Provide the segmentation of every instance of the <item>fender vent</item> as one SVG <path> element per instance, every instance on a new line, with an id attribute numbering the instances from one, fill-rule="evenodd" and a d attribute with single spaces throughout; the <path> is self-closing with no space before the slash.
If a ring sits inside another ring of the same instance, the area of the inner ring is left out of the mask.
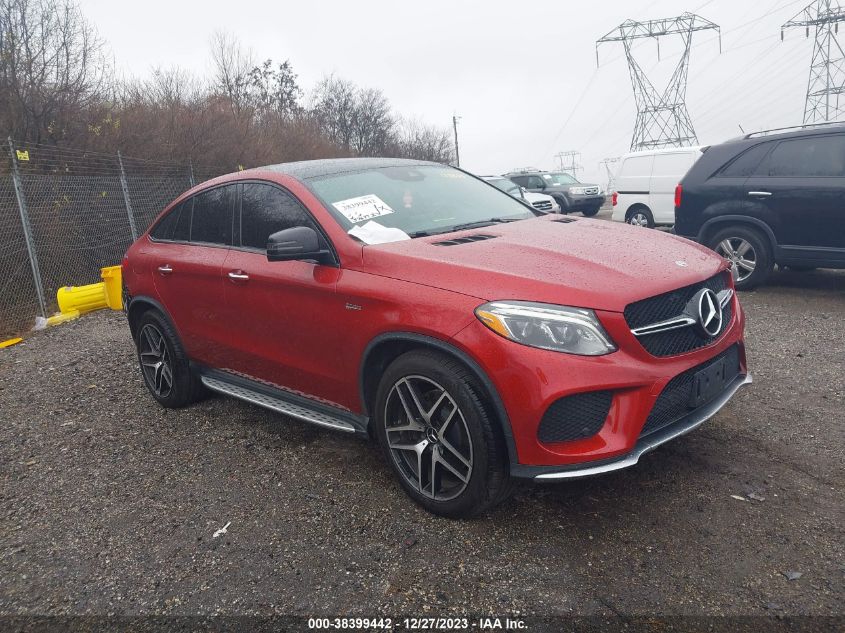
<path id="1" fill-rule="evenodd" d="M 553 220 L 553 222 L 560 223 L 571 223 L 577 221 L 577 219 L 576 218 L 566 217 L 561 217 L 563 218 Z"/>
<path id="2" fill-rule="evenodd" d="M 486 234 L 476 234 L 439 242 L 435 242 L 432 244 L 439 246 L 453 246 L 491 239 L 495 238 L 497 236 Z"/>

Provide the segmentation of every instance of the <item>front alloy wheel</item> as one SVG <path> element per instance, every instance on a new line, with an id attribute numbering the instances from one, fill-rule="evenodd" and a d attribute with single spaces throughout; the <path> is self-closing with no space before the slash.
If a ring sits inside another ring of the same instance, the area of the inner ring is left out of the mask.
<path id="1" fill-rule="evenodd" d="M 373 400 L 374 430 L 385 458 L 405 491 L 414 501 L 433 513 L 453 518 L 467 518 L 477 516 L 504 500 L 511 491 L 507 448 L 500 430 L 499 420 L 491 416 L 492 403 L 473 372 L 456 358 L 431 349 L 417 349 L 405 353 L 393 360 L 382 375 Z"/>
<path id="2" fill-rule="evenodd" d="M 465 489 L 471 477 L 473 468 L 473 445 L 464 415 L 453 398 L 442 385 L 424 376 L 412 375 L 400 379 L 391 388 L 385 404 L 387 442 L 394 463 L 409 486 L 422 495 L 436 501 L 447 501 L 458 497 Z"/>

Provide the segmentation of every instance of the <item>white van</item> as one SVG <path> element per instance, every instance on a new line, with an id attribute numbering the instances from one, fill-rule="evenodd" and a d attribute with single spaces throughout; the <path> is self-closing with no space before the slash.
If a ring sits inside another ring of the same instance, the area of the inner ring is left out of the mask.
<path id="1" fill-rule="evenodd" d="M 674 195 L 676 186 L 687 172 L 702 154 L 702 146 L 679 148 L 668 148 L 630 153 L 621 157 L 614 184 L 612 220 L 639 226 L 651 227 L 674 224 Z"/>

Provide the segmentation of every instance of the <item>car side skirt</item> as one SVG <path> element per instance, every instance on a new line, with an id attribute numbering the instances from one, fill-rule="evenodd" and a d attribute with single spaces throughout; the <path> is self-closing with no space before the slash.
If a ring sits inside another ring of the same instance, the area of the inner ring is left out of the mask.
<path id="1" fill-rule="evenodd" d="M 291 392 L 238 375 L 196 364 L 192 366 L 198 374 L 203 385 L 209 390 L 247 402 L 321 427 L 367 437 L 368 418 L 315 400 L 299 394 Z"/>

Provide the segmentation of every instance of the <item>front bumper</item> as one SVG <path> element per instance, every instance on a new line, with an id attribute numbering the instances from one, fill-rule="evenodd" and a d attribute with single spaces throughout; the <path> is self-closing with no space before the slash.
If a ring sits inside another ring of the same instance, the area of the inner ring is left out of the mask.
<path id="1" fill-rule="evenodd" d="M 648 353 L 634 337 L 621 313 L 595 311 L 618 348 L 616 352 L 600 357 L 580 357 L 523 346 L 498 336 L 478 322 L 469 325 L 452 340 L 472 355 L 490 379 L 507 417 L 503 430 L 508 446 L 512 475 L 516 477 L 580 477 L 634 465 L 641 455 L 661 444 L 700 425 L 719 410 L 741 386 L 750 382 L 743 340 L 744 314 L 735 295 L 732 318 L 721 337 L 708 346 L 675 356 L 657 357 Z M 690 373 L 736 347 L 737 361 L 735 376 L 713 400 L 684 413 L 656 431 L 650 431 L 645 427 L 662 396 L 674 379 Z M 609 392 L 613 395 L 609 406 L 599 419 L 600 428 L 592 435 L 566 441 L 540 439 L 543 418 L 557 400 L 591 392 Z"/>
<path id="2" fill-rule="evenodd" d="M 564 196 L 568 210 L 572 211 L 597 209 L 604 205 L 607 196 L 601 195 L 580 195 L 564 194 Z"/>
<path id="3" fill-rule="evenodd" d="M 551 467 L 515 465 L 511 470 L 511 476 L 541 480 L 556 480 L 586 477 L 605 473 L 630 467 L 637 464 L 640 457 L 662 445 L 693 430 L 714 416 L 731 398 L 741 387 L 752 382 L 751 374 L 744 374 L 736 377 L 717 398 L 668 426 L 639 440 L 631 452 L 622 456 L 585 466 L 565 467 Z"/>

